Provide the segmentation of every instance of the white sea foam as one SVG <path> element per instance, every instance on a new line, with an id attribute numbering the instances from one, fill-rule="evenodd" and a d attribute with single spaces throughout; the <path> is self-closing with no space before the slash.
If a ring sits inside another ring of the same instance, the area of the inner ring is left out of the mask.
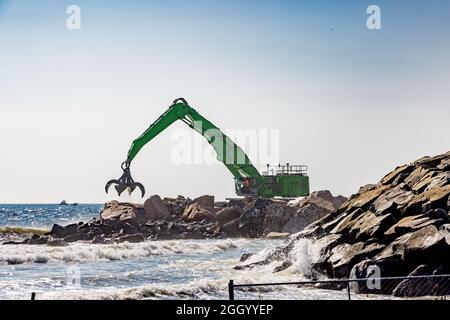
<path id="1" fill-rule="evenodd" d="M 291 266 L 282 271 L 282 273 L 292 274 L 307 277 L 311 275 L 313 261 L 314 263 L 320 256 L 316 253 L 321 250 L 311 240 L 305 239 L 292 240 L 290 239 L 279 246 L 269 246 L 253 254 L 239 266 L 246 268 L 251 267 L 249 268 L 261 267 L 262 265 L 266 265 L 272 268 L 272 270 L 281 265 L 283 262 L 288 261 L 293 262 Z M 284 249 L 290 241 L 295 241 L 289 245 L 293 247 L 288 250 Z M 286 254 L 277 255 L 277 254 L 286 250 Z"/>
<path id="2" fill-rule="evenodd" d="M 233 279 L 237 284 L 275 281 L 290 281 L 301 280 L 301 277 L 293 278 L 293 276 L 288 274 L 280 274 L 276 275 L 272 274 L 273 265 L 260 267 L 257 270 L 236 272 L 226 271 L 220 273 L 220 279 L 197 279 L 188 283 L 176 284 L 151 284 L 130 288 L 106 288 L 92 289 L 82 288 L 74 290 L 59 290 L 43 292 L 38 294 L 38 298 L 43 299 L 156 299 L 216 299 L 220 298 L 224 299 L 228 298 L 228 280 Z M 344 296 L 343 293 L 324 290 L 319 293 L 314 289 L 314 294 L 308 289 L 301 289 L 294 286 L 269 286 L 265 287 L 253 287 L 236 289 L 236 298 L 245 298 L 256 299 L 260 298 L 269 299 L 296 299 L 300 298 L 309 299 L 317 298 L 320 293 L 324 298 L 339 299 Z"/>
<path id="3" fill-rule="evenodd" d="M 53 247 L 42 245 L 6 245 L 0 246 L 0 264 L 44 263 L 61 261 L 66 262 L 81 262 L 103 260 L 121 260 L 142 258 L 154 255 L 193 254 L 204 254 L 233 249 L 246 242 L 243 240 L 212 240 L 206 241 L 173 240 L 169 241 L 152 241 L 137 243 L 103 244 L 75 243 L 65 247 Z"/>
<path id="4" fill-rule="evenodd" d="M 286 273 L 293 274 L 298 274 L 302 275 L 306 277 L 310 277 L 312 269 L 313 258 L 312 251 L 313 247 L 310 240 L 302 239 L 298 239 L 295 243 L 293 248 L 290 253 L 290 258 L 293 263 L 290 267 L 283 271 Z"/>
<path id="5" fill-rule="evenodd" d="M 309 278 L 312 259 L 311 251 L 316 250 L 307 239 L 296 241 L 289 258 L 296 262 L 282 272 L 273 273 L 274 269 L 282 262 L 275 260 L 270 263 L 243 270 L 233 270 L 242 252 L 265 248 L 251 258 L 261 262 L 280 242 L 263 240 L 236 239 L 234 240 L 188 240 L 160 241 L 130 244 L 93 245 L 79 242 L 66 247 L 31 246 L 25 245 L 0 246 L 0 258 L 3 263 L 14 262 L 27 264 L 22 266 L 0 265 L 0 299 L 28 299 L 32 291 L 37 292 L 37 299 L 223 299 L 228 299 L 228 280 L 233 279 L 236 284 L 301 281 Z M 313 288 L 300 288 L 295 285 L 235 288 L 236 299 L 346 299 L 348 294 L 344 291 L 321 290 Z M 82 284 L 80 288 L 66 287 L 66 266 L 73 262 L 86 262 L 81 269 Z M 96 263 L 103 260 L 108 263 Z M 36 262 L 48 263 L 40 265 Z M 138 261 L 134 258 L 144 258 Z"/>

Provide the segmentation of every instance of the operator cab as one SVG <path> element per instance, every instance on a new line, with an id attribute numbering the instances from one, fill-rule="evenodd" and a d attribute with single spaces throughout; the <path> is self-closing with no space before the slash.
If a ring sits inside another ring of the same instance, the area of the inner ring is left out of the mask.
<path id="1" fill-rule="evenodd" d="M 258 194 L 258 189 L 256 179 L 251 177 L 239 178 L 235 177 L 235 190 L 237 195 L 240 196 L 257 196 Z"/>

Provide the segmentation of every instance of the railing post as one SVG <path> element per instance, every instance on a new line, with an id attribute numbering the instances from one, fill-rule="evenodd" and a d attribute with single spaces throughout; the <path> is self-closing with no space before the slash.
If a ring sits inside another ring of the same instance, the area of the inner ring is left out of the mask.
<path id="1" fill-rule="evenodd" d="M 36 294 L 37 293 L 33 292 L 31 294 L 31 300 L 35 300 Z"/>
<path id="2" fill-rule="evenodd" d="M 229 294 L 229 300 L 232 301 L 234 300 L 234 282 L 233 280 L 229 280 L 228 288 Z"/>
<path id="3" fill-rule="evenodd" d="M 350 281 L 351 280 L 347 279 L 347 288 L 348 296 L 348 300 L 351 300 L 351 294 L 350 285 Z"/>

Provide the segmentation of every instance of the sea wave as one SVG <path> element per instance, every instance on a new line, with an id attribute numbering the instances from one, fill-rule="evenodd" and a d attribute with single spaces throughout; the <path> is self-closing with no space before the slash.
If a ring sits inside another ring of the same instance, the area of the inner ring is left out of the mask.
<path id="1" fill-rule="evenodd" d="M 83 286 L 78 288 L 57 288 L 42 290 L 35 290 L 37 300 L 126 300 L 181 299 L 200 299 L 204 300 L 213 299 L 228 299 L 228 279 L 233 279 L 236 284 L 274 282 L 297 281 L 306 280 L 303 274 L 273 274 L 270 268 L 245 272 L 228 272 L 218 275 L 220 279 L 196 279 L 188 283 L 175 284 L 165 283 L 146 284 L 140 286 L 124 288 L 113 287 L 91 288 Z M 348 299 L 346 290 L 335 290 L 319 289 L 311 287 L 300 287 L 293 285 L 276 285 L 241 288 L 235 288 L 235 299 L 253 299 L 312 300 L 344 300 Z M 14 299 L 29 299 L 29 292 L 15 292 Z M 355 300 L 370 298 L 365 295 L 355 295 L 351 298 Z M 371 298 L 378 299 L 387 298 L 382 296 L 372 296 Z"/>
<path id="2" fill-rule="evenodd" d="M 44 233 L 48 232 L 48 230 L 39 228 L 30 228 L 17 226 L 10 226 L 6 227 L 0 227 L 0 244 L 6 242 L 11 241 L 20 242 L 30 237 L 35 234 L 40 235 L 44 234 Z"/>
<path id="3" fill-rule="evenodd" d="M 47 291 L 38 294 L 38 299 L 65 300 L 105 300 L 148 299 L 224 299 L 228 298 L 228 283 L 229 279 L 233 279 L 237 284 L 249 283 L 266 282 L 270 279 L 277 281 L 292 281 L 292 274 L 273 274 L 272 270 L 275 265 L 266 265 L 258 268 L 258 270 L 246 271 L 236 271 L 230 270 L 220 274 L 220 279 L 197 279 L 188 283 L 172 284 L 150 284 L 129 288 L 106 288 L 88 289 L 84 288 L 64 290 Z M 259 287 L 236 288 L 236 297 L 247 298 L 296 299 L 302 291 L 304 297 L 308 297 L 308 291 L 300 290 L 294 286 L 263 286 Z M 305 279 L 301 273 L 296 274 L 296 280 L 300 280 Z"/>
<path id="4" fill-rule="evenodd" d="M 0 257 L 0 264 L 17 264 L 32 263 L 63 262 L 83 262 L 103 260 L 118 260 L 135 259 L 147 257 L 154 255 L 195 254 L 204 254 L 233 249 L 244 242 L 246 240 L 207 240 L 203 242 L 186 240 L 171 240 L 169 241 L 150 241 L 138 243 L 102 244 L 75 243 L 65 247 L 53 247 L 41 245 L 5 245 L 1 246 Z"/>
<path id="5" fill-rule="evenodd" d="M 308 241 L 298 241 L 292 253 L 297 262 L 281 272 L 273 272 L 283 261 L 275 260 L 263 265 L 257 265 L 250 269 L 238 270 L 233 269 L 242 253 L 253 249 L 276 247 L 277 241 L 243 239 L 223 240 L 186 240 L 156 241 L 133 244 L 128 243 L 101 245 L 82 243 L 76 243 L 66 247 L 54 247 L 23 245 L 1 246 L 0 259 L 3 263 L 34 263 L 18 268 L 3 268 L 3 276 L 0 267 L 0 297 L 11 299 L 29 299 L 30 291 L 37 292 L 37 299 L 81 299 L 104 299 L 109 300 L 122 299 L 228 299 L 228 280 L 233 279 L 236 284 L 274 282 L 299 281 L 309 279 L 311 270 L 310 245 Z M 263 286 L 257 287 L 236 288 L 235 295 L 237 299 L 339 299 L 345 296 L 342 292 L 290 286 Z M 67 267 L 79 263 L 81 278 L 81 286 L 73 287 L 67 285 Z M 259 260 L 265 257 L 270 250 L 264 250 L 250 258 Z M 31 270 L 23 276 L 23 268 Z M 124 260 L 128 260 L 109 263 L 109 260 Z M 104 259 L 107 263 L 96 263 Z M 41 266 L 35 263 L 47 263 Z"/>
<path id="6" fill-rule="evenodd" d="M 5 227 L 0 227 L 0 235 L 5 234 L 15 233 L 16 234 L 23 234 L 27 235 L 38 234 L 43 234 L 49 231 L 48 229 L 40 228 L 30 228 L 18 226 L 7 226 Z"/>

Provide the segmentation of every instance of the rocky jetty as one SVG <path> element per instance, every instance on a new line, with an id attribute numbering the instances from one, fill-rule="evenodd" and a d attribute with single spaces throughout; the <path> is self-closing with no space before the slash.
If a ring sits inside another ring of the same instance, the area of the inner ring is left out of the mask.
<path id="1" fill-rule="evenodd" d="M 260 264 L 276 261 L 287 267 L 291 264 L 292 252 L 296 242 L 303 238 L 314 239 L 315 245 L 321 248 L 320 257 L 313 265 L 314 271 L 332 278 L 367 277 L 371 266 L 378 266 L 382 277 L 402 276 L 424 274 L 450 274 L 450 152 L 441 155 L 422 158 L 412 163 L 398 167 L 384 177 L 376 184 L 363 186 L 358 192 L 350 197 L 338 210 L 327 215 L 291 237 L 288 242 L 268 255 Z M 391 287 L 387 293 L 402 296 L 420 295 L 419 289 L 412 290 L 410 285 L 404 283 Z M 359 292 L 365 292 L 369 290 L 362 285 L 355 289 Z M 279 267 L 276 271 L 283 270 Z"/>
<path id="2" fill-rule="evenodd" d="M 313 193 L 308 197 L 292 201 L 256 198 L 234 199 L 227 201 L 217 202 L 212 195 L 205 195 L 192 200 L 181 196 L 177 198 L 162 198 L 157 195 L 150 196 L 143 205 L 113 201 L 106 203 L 99 216 L 87 222 L 81 222 L 64 226 L 55 224 L 50 231 L 44 234 L 37 234 L 20 242 L 10 241 L 4 244 L 26 243 L 31 244 L 45 244 L 53 246 L 61 246 L 78 241 L 88 241 L 92 243 L 131 242 L 140 242 L 148 240 L 225 238 L 230 237 L 266 237 L 272 239 L 284 238 L 291 234 L 302 230 L 311 223 L 336 210 L 346 199 L 340 196 L 334 198 L 329 191 L 319 191 Z"/>

